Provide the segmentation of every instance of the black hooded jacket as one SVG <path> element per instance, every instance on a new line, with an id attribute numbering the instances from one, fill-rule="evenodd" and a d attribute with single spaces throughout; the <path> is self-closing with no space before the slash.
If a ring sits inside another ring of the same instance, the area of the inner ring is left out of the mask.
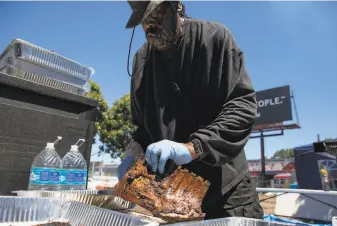
<path id="1" fill-rule="evenodd" d="M 222 24 L 202 20 L 185 18 L 183 28 L 183 36 L 177 49 L 169 52 L 149 51 L 147 42 L 135 54 L 133 64 L 133 74 L 131 84 L 131 106 L 132 118 L 138 128 L 127 148 L 129 153 L 136 152 L 137 147 L 141 146 L 144 152 L 149 144 L 165 139 L 172 140 L 178 142 L 198 141 L 203 154 L 201 158 L 183 166 L 195 173 L 210 181 L 211 187 L 204 201 L 208 207 L 218 198 L 224 195 L 247 175 L 248 169 L 244 148 L 249 138 L 256 117 L 257 107 L 254 89 L 244 64 L 243 54 L 236 44 L 234 39 L 229 30 Z M 179 92 L 173 88 L 172 83 L 177 85 Z"/>

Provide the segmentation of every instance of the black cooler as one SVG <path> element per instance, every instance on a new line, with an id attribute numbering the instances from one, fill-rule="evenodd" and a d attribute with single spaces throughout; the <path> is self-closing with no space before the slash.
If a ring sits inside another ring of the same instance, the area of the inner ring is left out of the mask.
<path id="1" fill-rule="evenodd" d="M 45 147 L 47 142 L 52 142 L 57 139 L 57 135 L 63 138 L 55 147 L 61 158 L 69 151 L 71 145 L 75 144 L 78 140 L 82 138 L 86 141 L 80 148 L 81 152 L 89 165 L 93 141 L 95 134 L 95 123 L 97 112 L 97 102 L 80 95 L 78 95 L 41 85 L 22 79 L 0 73 L 0 181 L 0 195 L 11 195 L 11 192 L 17 190 L 26 190 L 28 187 L 30 168 L 34 157 Z"/>

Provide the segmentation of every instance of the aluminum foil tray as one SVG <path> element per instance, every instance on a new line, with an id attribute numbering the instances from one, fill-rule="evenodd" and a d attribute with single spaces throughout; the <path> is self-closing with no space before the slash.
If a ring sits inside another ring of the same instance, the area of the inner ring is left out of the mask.
<path id="1" fill-rule="evenodd" d="M 23 223 L 27 226 L 31 223 L 43 222 L 51 220 L 69 220 L 71 226 L 110 226 L 114 225 L 118 226 L 159 225 L 156 223 L 143 220 L 139 217 L 129 216 L 129 215 L 84 204 L 79 202 L 48 198 L 30 198 L 16 197 L 2 196 L 0 199 L 0 225 L 15 225 L 15 223 Z"/>
<path id="2" fill-rule="evenodd" d="M 124 200 L 117 196 L 109 195 L 109 191 L 99 192 L 101 191 L 87 190 L 81 190 L 79 191 L 18 191 L 12 192 L 17 194 L 17 196 L 22 197 L 37 197 L 56 198 L 64 200 L 75 201 L 108 209 L 112 210 L 131 209 L 134 207 L 134 204 L 128 201 Z"/>
<path id="3" fill-rule="evenodd" d="M 28 81 L 35 83 L 53 88 L 67 92 L 72 93 L 79 95 L 83 95 L 90 90 L 90 85 L 91 84 L 87 83 L 83 85 L 77 85 L 66 82 L 45 76 L 43 76 L 40 74 L 25 71 L 23 69 L 11 66 L 5 66 L 1 71 L 8 75 L 12 76 Z"/>
<path id="4" fill-rule="evenodd" d="M 210 220 L 208 220 L 196 222 L 190 222 L 182 223 L 170 224 L 170 226 L 240 226 L 238 225 L 247 226 L 295 226 L 295 224 L 285 223 L 276 222 L 272 222 L 261 220 L 248 218 L 240 217 L 227 217 L 229 218 L 225 218 Z"/>
<path id="5" fill-rule="evenodd" d="M 112 194 L 112 190 L 60 190 L 60 192 L 67 193 L 73 193 L 82 194 L 99 195 L 110 195 Z"/>
<path id="6" fill-rule="evenodd" d="M 132 211 L 133 210 L 121 210 L 120 212 L 128 214 L 128 215 L 138 217 L 145 221 L 155 223 L 158 225 L 166 225 L 170 224 L 168 222 L 164 220 L 153 216 L 148 214 L 144 214 Z"/>
<path id="7" fill-rule="evenodd" d="M 30 197 L 35 197 L 32 195 L 38 195 L 38 193 L 44 194 L 43 193 L 49 192 L 56 193 L 54 192 L 69 193 L 83 194 L 94 195 L 108 195 L 112 194 L 112 190 L 69 190 L 51 191 L 42 191 L 36 190 L 32 191 L 24 190 L 20 190 L 18 191 L 14 191 L 11 193 L 17 193 L 19 197 L 20 196 L 23 196 L 30 195 Z"/>
<path id="8" fill-rule="evenodd" d="M 53 88 L 78 95 L 83 96 L 91 89 L 89 81 L 90 77 L 95 73 L 94 69 L 64 57 L 58 54 L 53 51 L 47 50 L 20 39 L 16 39 L 11 42 L 0 56 L 0 71 L 7 75 L 19 78 L 37 84 Z"/>
<path id="9" fill-rule="evenodd" d="M 23 40 L 19 39 L 14 39 L 10 44 L 0 56 L 0 60 L 7 57 L 12 56 L 26 61 L 49 69 L 55 71 L 66 74 L 66 75 L 78 78 L 82 80 L 88 81 L 95 72 L 93 68 L 89 67 L 67 58 L 58 54 L 53 51 L 47 50 L 43 48 Z"/>

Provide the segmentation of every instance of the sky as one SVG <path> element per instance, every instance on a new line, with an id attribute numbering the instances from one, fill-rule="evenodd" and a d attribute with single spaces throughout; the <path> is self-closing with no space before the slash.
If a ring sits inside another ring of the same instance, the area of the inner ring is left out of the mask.
<path id="1" fill-rule="evenodd" d="M 220 22 L 229 28 L 233 34 L 238 44 L 244 53 L 246 66 L 256 91 L 287 85 L 294 91 L 301 129 L 285 131 L 283 136 L 265 138 L 265 149 L 267 157 L 271 157 L 274 152 L 283 148 L 291 148 L 311 143 L 317 140 L 317 133 L 322 138 L 337 138 L 337 13 L 337 2 L 276 2 L 270 1 L 260 2 L 185 1 L 188 16 L 196 18 Z M 98 2 L 0 2 L 0 52 L 4 50 L 12 39 L 19 38 L 47 49 L 52 49 L 63 56 L 93 67 L 96 72 L 91 78 L 101 86 L 102 93 L 110 106 L 130 90 L 130 78 L 127 72 L 127 56 L 132 29 L 124 29 L 131 11 L 126 1 Z M 260 159 L 260 139 L 250 139 L 245 148 L 248 159 Z M 132 46 L 130 64 L 134 53 L 141 46 L 145 39 L 141 28 L 137 28 Z M 92 160 L 110 160 L 108 156 L 99 157 L 93 155 Z M 92 154 L 97 153 L 97 146 L 93 146 Z"/>

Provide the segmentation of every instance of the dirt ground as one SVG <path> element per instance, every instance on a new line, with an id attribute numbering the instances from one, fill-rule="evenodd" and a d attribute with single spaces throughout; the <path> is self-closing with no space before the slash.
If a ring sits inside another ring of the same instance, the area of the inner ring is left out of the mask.
<path id="1" fill-rule="evenodd" d="M 271 195 L 259 194 L 259 198 L 261 202 L 260 203 L 264 211 L 264 214 L 274 214 L 275 207 L 276 203 L 276 197 L 270 198 L 272 197 Z M 264 200 L 265 199 L 267 200 Z M 263 200 L 265 201 L 262 201 Z"/>

